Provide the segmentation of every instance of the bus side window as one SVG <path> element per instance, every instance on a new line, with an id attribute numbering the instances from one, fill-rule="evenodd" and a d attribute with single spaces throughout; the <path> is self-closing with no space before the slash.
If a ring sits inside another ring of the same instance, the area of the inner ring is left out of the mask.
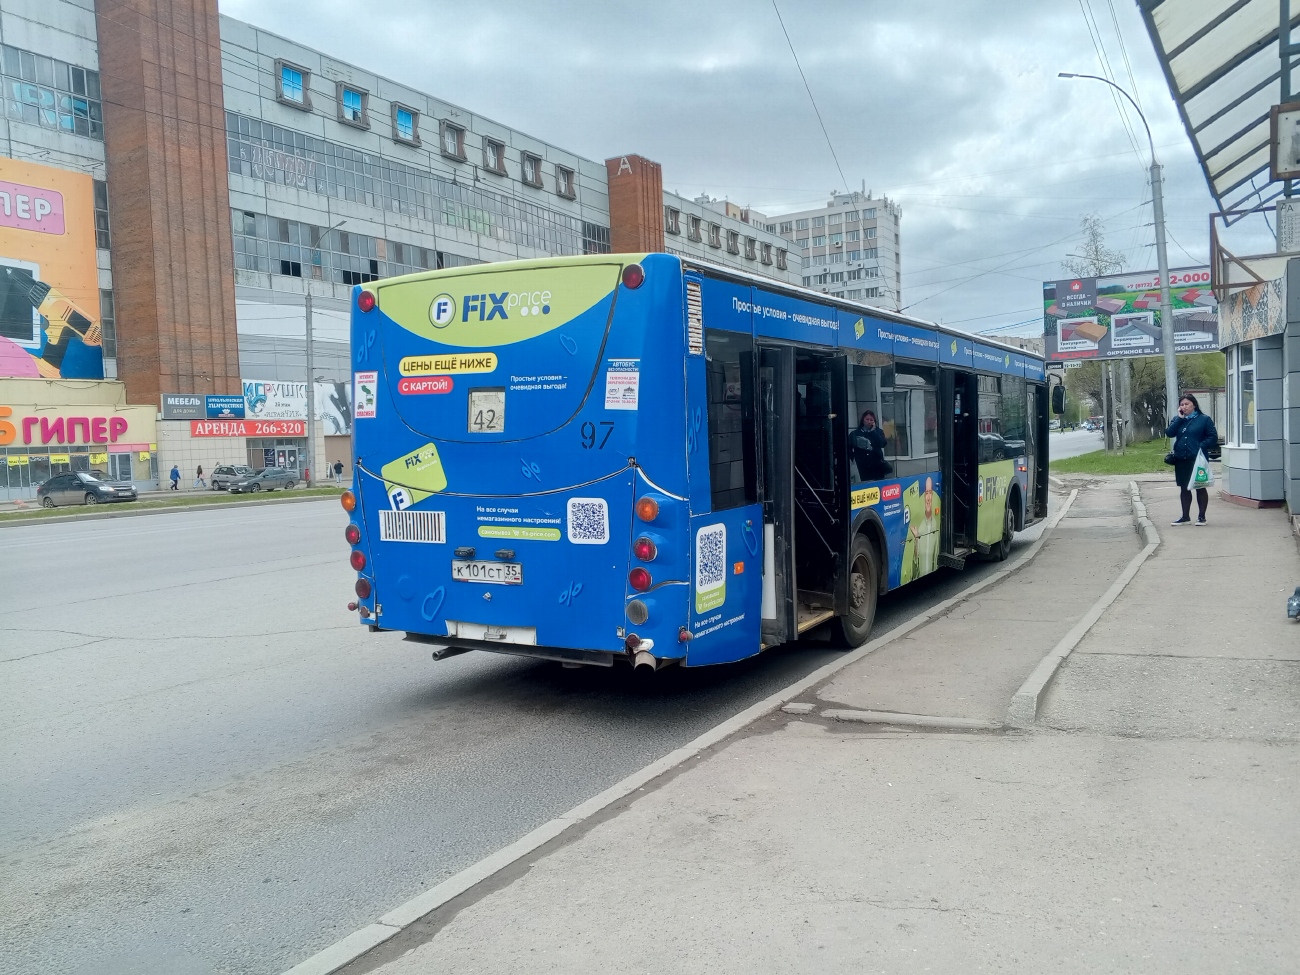
<path id="1" fill-rule="evenodd" d="M 754 354 L 752 336 L 706 329 L 706 357 L 709 463 L 712 511 L 720 511 L 757 502 L 757 458 L 751 408 L 746 407 L 753 402 Z"/>

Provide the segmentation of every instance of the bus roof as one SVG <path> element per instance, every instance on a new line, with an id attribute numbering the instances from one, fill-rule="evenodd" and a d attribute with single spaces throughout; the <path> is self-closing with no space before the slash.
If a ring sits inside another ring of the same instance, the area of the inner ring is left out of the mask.
<path id="1" fill-rule="evenodd" d="M 978 342 L 1044 362 L 1044 355 L 991 338 L 945 326 L 938 323 L 867 304 L 842 299 L 798 285 L 792 284 L 700 259 L 660 252 L 678 260 L 685 269 L 696 268 L 711 275 L 777 291 L 819 304 L 868 314 L 885 320 L 927 328 L 945 334 Z M 643 253 L 576 255 L 497 262 L 415 272 L 373 282 L 378 286 L 424 279 L 434 279 L 467 272 L 517 270 L 589 263 L 598 263 L 615 259 L 638 261 L 649 255 Z"/>

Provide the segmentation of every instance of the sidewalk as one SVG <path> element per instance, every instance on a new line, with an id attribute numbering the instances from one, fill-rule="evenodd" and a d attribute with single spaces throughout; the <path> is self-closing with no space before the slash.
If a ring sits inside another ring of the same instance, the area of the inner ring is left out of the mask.
<path id="1" fill-rule="evenodd" d="M 1172 484 L 1144 482 L 1141 489 L 1163 542 L 1057 673 L 1032 731 L 1000 733 L 905 729 L 828 718 L 826 710 L 874 709 L 957 719 L 996 721 L 1027 674 L 1106 590 L 1141 546 L 1127 505 L 1127 479 L 1076 481 L 1081 493 L 1033 563 L 907 636 L 866 656 L 802 698 L 809 714 L 776 712 L 546 844 L 342 970 L 411 975 L 439 972 L 1059 972 L 1280 973 L 1300 970 L 1300 860 L 1296 852 L 1300 823 L 1300 633 L 1285 620 L 1285 598 L 1300 580 L 1300 561 L 1283 512 L 1239 508 L 1213 500 L 1207 529 L 1171 528 L 1178 498 Z"/>

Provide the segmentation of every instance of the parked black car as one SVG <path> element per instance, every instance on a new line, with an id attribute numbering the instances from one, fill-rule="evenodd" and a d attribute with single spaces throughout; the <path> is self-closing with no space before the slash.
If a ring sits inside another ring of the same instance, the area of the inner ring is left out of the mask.
<path id="1" fill-rule="evenodd" d="M 62 505 L 91 505 L 104 503 L 134 501 L 138 499 L 136 488 L 129 483 L 105 481 L 87 472 L 76 472 L 56 475 L 48 479 L 37 488 L 37 496 L 42 506 L 49 508 Z"/>
<path id="2" fill-rule="evenodd" d="M 282 468 L 266 468 L 241 479 L 233 481 L 229 487 L 230 493 L 256 493 L 262 491 L 271 491 L 277 488 L 291 489 L 296 485 L 295 472 Z"/>
<path id="3" fill-rule="evenodd" d="M 219 465 L 212 471 L 209 482 L 213 490 L 222 490 L 227 489 L 235 482 L 246 478 L 254 474 L 254 469 L 250 467 L 241 465 Z"/>

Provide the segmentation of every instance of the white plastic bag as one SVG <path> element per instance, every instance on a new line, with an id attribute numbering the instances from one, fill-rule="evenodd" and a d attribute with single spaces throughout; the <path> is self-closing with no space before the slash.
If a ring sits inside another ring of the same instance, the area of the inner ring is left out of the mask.
<path id="1" fill-rule="evenodd" d="M 1207 488 L 1213 484 L 1213 474 L 1203 450 L 1198 450 L 1197 457 L 1186 487 L 1189 491 L 1198 489 Z"/>

